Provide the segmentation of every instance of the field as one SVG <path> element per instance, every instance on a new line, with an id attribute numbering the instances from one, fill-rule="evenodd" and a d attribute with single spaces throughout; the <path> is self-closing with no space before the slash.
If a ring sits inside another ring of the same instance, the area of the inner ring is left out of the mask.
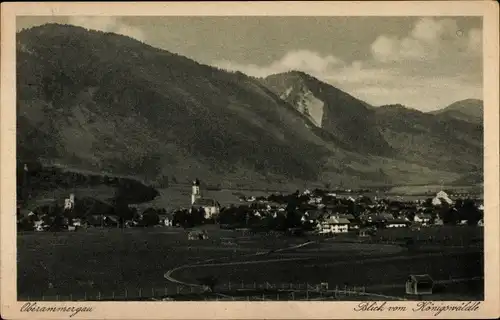
<path id="1" fill-rule="evenodd" d="M 216 279 L 215 290 L 226 295 L 237 287 L 255 290 L 264 284 L 276 288 L 285 288 L 297 285 L 328 283 L 328 288 L 362 287 L 366 292 L 404 298 L 404 282 L 409 274 L 429 273 L 440 285 L 434 299 L 482 299 L 483 260 L 481 243 L 475 240 L 482 238 L 482 229 L 475 227 L 454 227 L 430 228 L 423 231 L 441 240 L 432 245 L 422 243 L 417 250 L 411 251 L 396 242 L 409 236 L 423 241 L 427 236 L 417 238 L 417 234 L 389 233 L 384 236 L 384 240 L 376 239 L 364 241 L 340 237 L 320 241 L 315 237 L 306 238 L 269 235 L 252 235 L 237 231 L 223 230 L 213 227 L 209 232 L 210 240 L 188 241 L 186 230 L 171 228 L 129 229 L 91 229 L 75 232 L 53 233 L 23 233 L 18 235 L 18 299 L 72 300 L 81 299 L 133 299 L 182 293 L 187 294 L 195 288 L 199 289 L 205 278 L 212 277 Z M 347 299 L 355 300 L 361 298 L 352 296 Z"/>

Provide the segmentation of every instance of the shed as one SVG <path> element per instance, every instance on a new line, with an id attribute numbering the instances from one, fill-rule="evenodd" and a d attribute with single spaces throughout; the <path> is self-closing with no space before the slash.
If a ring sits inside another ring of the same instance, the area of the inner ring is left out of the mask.
<path id="1" fill-rule="evenodd" d="M 427 274 L 422 275 L 410 275 L 406 282 L 406 293 L 412 295 L 419 295 L 432 294 L 433 290 L 434 282 L 432 278 Z"/>

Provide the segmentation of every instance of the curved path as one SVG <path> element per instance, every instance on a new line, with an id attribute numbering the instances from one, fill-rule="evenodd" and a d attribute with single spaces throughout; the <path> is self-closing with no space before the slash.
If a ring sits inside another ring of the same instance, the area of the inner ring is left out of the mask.
<path id="1" fill-rule="evenodd" d="M 180 270 L 196 267 L 205 266 L 239 265 L 251 264 L 268 263 L 287 261 L 312 259 L 312 257 L 306 258 L 273 259 L 246 261 L 230 262 L 208 263 L 216 260 L 227 259 L 231 257 L 224 257 L 218 259 L 214 258 L 200 261 L 194 263 L 182 265 L 169 270 L 164 274 L 164 278 L 171 282 L 186 286 L 202 288 L 205 286 L 199 284 L 180 280 L 173 277 L 173 273 Z M 316 241 L 310 241 L 301 244 L 265 252 L 258 252 L 239 256 L 242 257 L 255 257 L 273 253 L 297 249 L 318 242 Z M 400 297 L 384 295 L 375 293 L 361 292 L 357 294 L 361 295 L 370 296 L 384 299 L 401 300 L 407 300 Z M 222 294 L 217 295 L 229 298 L 232 296 Z"/>
<path id="2" fill-rule="evenodd" d="M 172 276 L 173 273 L 179 270 L 184 269 L 201 266 L 207 266 L 230 265 L 237 265 L 275 262 L 283 261 L 298 260 L 304 260 L 304 258 L 277 259 L 246 261 L 234 262 L 222 263 L 206 264 L 213 261 L 218 259 L 214 258 L 210 259 L 199 261 L 195 263 L 183 265 L 174 268 L 167 271 L 164 275 L 165 279 L 171 282 L 187 286 L 196 287 L 202 287 L 204 286 L 195 283 L 191 283 L 183 281 L 177 279 Z M 279 252 L 296 249 L 316 242 L 310 241 L 297 245 L 283 248 L 275 250 L 271 250 L 267 252 L 258 252 L 250 254 L 243 255 L 239 257 L 253 257 L 265 255 L 270 253 Z M 221 259 L 227 259 L 230 257 L 218 258 Z"/>

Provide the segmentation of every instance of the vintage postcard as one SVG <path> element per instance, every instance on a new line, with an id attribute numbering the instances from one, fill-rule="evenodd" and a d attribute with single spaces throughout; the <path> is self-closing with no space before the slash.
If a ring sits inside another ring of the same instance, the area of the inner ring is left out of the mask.
<path id="1" fill-rule="evenodd" d="M 499 318 L 499 28 L 498 4 L 492 1 L 366 2 L 34 3 L 2 3 L 1 26 L 1 317 L 8 319 L 216 319 Z"/>

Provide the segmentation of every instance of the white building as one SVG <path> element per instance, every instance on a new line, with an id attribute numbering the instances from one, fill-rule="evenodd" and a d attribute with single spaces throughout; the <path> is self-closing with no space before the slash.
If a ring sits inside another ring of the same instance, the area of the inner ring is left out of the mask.
<path id="1" fill-rule="evenodd" d="M 449 197 L 447 193 L 443 191 L 441 191 L 436 194 L 436 196 L 432 199 L 432 203 L 434 206 L 438 206 L 440 205 L 444 202 L 450 205 L 454 202 L 449 198 Z"/>
<path id="2" fill-rule="evenodd" d="M 204 218 L 209 219 L 216 215 L 220 214 L 220 206 L 218 202 L 213 199 L 207 198 L 203 198 L 201 195 L 200 186 L 200 182 L 197 178 L 193 183 L 192 190 L 191 201 L 192 209 L 198 210 L 202 207 L 205 212 Z"/>
<path id="3" fill-rule="evenodd" d="M 220 205 L 214 199 L 206 198 L 198 198 L 192 206 L 193 209 L 198 210 L 202 207 L 205 212 L 204 218 L 209 219 L 219 214 L 220 212 Z"/>
<path id="4" fill-rule="evenodd" d="M 421 214 L 416 214 L 414 218 L 414 222 L 417 222 L 423 224 L 421 225 L 425 225 L 429 223 L 431 219 L 432 218 L 430 214 L 425 214 L 419 213 Z"/>
<path id="5" fill-rule="evenodd" d="M 402 228 L 407 227 L 409 223 L 406 220 L 402 219 L 395 219 L 387 221 L 386 226 L 388 228 Z"/>
<path id="6" fill-rule="evenodd" d="M 69 198 L 67 198 L 65 199 L 64 210 L 72 210 L 74 208 L 75 198 L 74 194 L 70 194 Z"/>
<path id="7" fill-rule="evenodd" d="M 319 224 L 319 233 L 323 234 L 338 233 L 344 233 L 348 232 L 350 222 L 349 220 L 345 218 L 341 218 L 337 216 L 332 216 L 327 219 L 323 221 Z"/>

